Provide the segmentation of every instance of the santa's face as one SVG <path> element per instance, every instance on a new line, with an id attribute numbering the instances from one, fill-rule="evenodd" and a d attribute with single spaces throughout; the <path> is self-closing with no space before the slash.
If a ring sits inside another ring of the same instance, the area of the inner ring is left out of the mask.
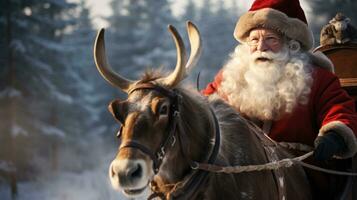
<path id="1" fill-rule="evenodd" d="M 281 36 L 276 32 L 272 30 L 265 28 L 256 28 L 251 31 L 247 39 L 247 44 L 249 45 L 250 49 L 250 53 L 255 53 L 253 52 L 259 51 L 263 52 L 270 51 L 274 53 L 277 53 L 282 50 L 283 46 L 283 40 Z"/>
<path id="2" fill-rule="evenodd" d="M 251 44 L 247 45 L 243 44 L 238 47 L 232 57 L 225 66 L 223 73 L 223 80 L 219 90 L 227 99 L 228 103 L 234 107 L 240 112 L 251 118 L 256 118 L 262 120 L 275 120 L 292 111 L 297 104 L 307 104 L 307 97 L 310 92 L 310 86 L 312 81 L 310 69 L 307 64 L 307 56 L 303 53 L 292 54 L 287 43 L 277 38 L 269 38 L 271 32 L 258 30 L 252 33 L 257 33 L 259 37 L 255 50 Z M 268 35 L 262 36 L 263 33 Z M 260 47 L 265 45 L 266 48 Z"/>

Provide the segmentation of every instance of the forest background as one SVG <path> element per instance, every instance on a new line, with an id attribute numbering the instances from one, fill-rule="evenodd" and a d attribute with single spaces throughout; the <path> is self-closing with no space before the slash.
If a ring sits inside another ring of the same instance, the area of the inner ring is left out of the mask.
<path id="1" fill-rule="evenodd" d="M 0 5 L 0 177 L 0 200 L 12 199 L 11 187 L 18 200 L 57 199 L 93 200 L 98 199 L 126 199 L 120 194 L 112 190 L 107 179 L 107 170 L 110 160 L 114 157 L 118 143 L 115 136 L 119 126 L 111 116 L 107 109 L 108 102 L 116 98 L 125 98 L 125 95 L 105 82 L 100 76 L 95 67 L 92 54 L 95 35 L 99 26 L 106 25 L 106 41 L 109 60 L 114 69 L 129 78 L 136 79 L 145 69 L 161 67 L 170 71 L 175 63 L 176 51 L 167 29 L 167 24 L 176 26 L 187 43 L 185 20 L 192 20 L 202 33 L 203 51 L 199 64 L 186 81 L 194 85 L 198 72 L 201 71 L 200 86 L 204 87 L 224 63 L 237 44 L 232 35 L 236 21 L 241 14 L 247 11 L 252 0 L 180 0 L 179 6 L 175 0 L 108 0 L 104 1 L 64 0 L 1 0 Z M 352 20 L 352 24 L 357 23 L 357 1 L 347 0 L 302 0 L 309 24 L 315 36 L 315 47 L 319 45 L 319 34 L 322 26 L 327 23 L 337 12 L 342 12 Z M 106 11 L 101 10 L 101 4 L 106 4 Z"/>

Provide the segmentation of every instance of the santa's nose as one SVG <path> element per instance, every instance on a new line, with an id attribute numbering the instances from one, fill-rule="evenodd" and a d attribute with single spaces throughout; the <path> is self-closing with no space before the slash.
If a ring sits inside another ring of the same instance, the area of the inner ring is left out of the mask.
<path id="1" fill-rule="evenodd" d="M 261 41 L 260 39 L 257 45 L 257 49 L 256 50 L 263 52 L 270 50 L 269 49 L 268 45 L 266 44 L 264 40 L 261 39 Z"/>

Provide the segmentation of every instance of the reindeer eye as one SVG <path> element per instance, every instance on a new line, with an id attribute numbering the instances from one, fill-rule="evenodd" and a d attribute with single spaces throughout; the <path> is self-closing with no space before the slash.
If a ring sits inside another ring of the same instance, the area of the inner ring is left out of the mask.
<path id="1" fill-rule="evenodd" d="M 163 104 L 160 109 L 159 114 L 162 115 L 167 115 L 168 113 L 168 105 L 167 104 Z"/>
<path id="2" fill-rule="evenodd" d="M 169 108 L 170 104 L 168 100 L 164 98 L 157 98 L 153 99 L 151 107 L 152 111 L 155 115 L 155 116 L 159 117 L 164 115 L 168 115 L 170 107 Z"/>
<path id="3" fill-rule="evenodd" d="M 122 134 L 123 127 L 122 125 L 116 135 L 117 138 L 120 138 Z"/>

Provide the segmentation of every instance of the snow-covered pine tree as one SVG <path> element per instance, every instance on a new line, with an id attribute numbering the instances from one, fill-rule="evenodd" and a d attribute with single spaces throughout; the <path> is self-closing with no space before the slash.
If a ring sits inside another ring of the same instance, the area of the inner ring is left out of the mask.
<path id="1" fill-rule="evenodd" d="M 204 86 L 213 79 L 213 77 L 223 65 L 229 55 L 237 44 L 233 36 L 233 32 L 235 24 L 236 18 L 236 13 L 232 14 L 231 9 L 227 8 L 222 0 L 217 1 L 207 0 L 209 1 L 204 1 L 203 5 L 198 12 L 199 12 L 199 16 L 198 23 L 202 36 L 202 40 L 203 50 L 200 62 L 198 67 L 201 72 L 200 84 L 202 88 Z"/>
<path id="2" fill-rule="evenodd" d="M 1 13 L 1 18 L 7 30 L 6 38 L 4 43 L 7 54 L 5 58 L 4 72 L 5 80 L 1 86 L 0 97 L 2 113 L 0 117 L 2 122 L 1 128 L 5 133 L 1 135 L 8 138 L 1 140 L 1 145 L 5 150 L 1 152 L 5 155 L 0 155 L 6 160 L 11 160 L 21 173 L 20 177 L 34 169 L 34 165 L 43 165 L 39 161 L 33 158 L 33 154 L 37 153 L 44 158 L 48 158 L 53 157 L 50 141 L 60 141 L 66 134 L 62 127 L 58 126 L 59 112 L 61 111 L 58 105 L 71 103 L 71 99 L 69 95 L 65 94 L 60 85 L 65 82 L 68 83 L 68 78 L 64 82 L 63 73 L 66 63 L 66 47 L 61 43 L 63 34 L 67 26 L 72 22 L 66 13 L 74 5 L 68 3 L 64 0 L 56 1 L 49 0 L 19 1 L 4 1 L 4 6 L 0 7 L 5 11 Z"/>
<path id="3" fill-rule="evenodd" d="M 110 50 L 111 54 L 111 63 L 113 63 L 113 67 L 117 66 L 121 67 L 120 72 L 131 78 L 138 78 L 138 75 L 146 68 L 172 64 L 170 59 L 174 59 L 175 55 L 171 39 L 167 29 L 167 24 L 175 24 L 175 20 L 170 9 L 170 5 L 167 0 L 126 0 L 121 2 L 115 1 L 112 2 L 113 16 L 109 18 L 110 25 L 111 41 L 109 48 L 112 46 Z"/>
<path id="4" fill-rule="evenodd" d="M 67 57 L 69 61 L 68 74 L 75 81 L 71 83 L 72 97 L 72 109 L 68 110 L 65 115 L 61 115 L 60 125 L 65 126 L 69 134 L 64 142 L 63 146 L 66 150 L 62 152 L 60 159 L 63 167 L 67 170 L 83 170 L 83 167 L 88 168 L 92 168 L 98 164 L 98 156 L 94 160 L 92 154 L 98 153 L 94 151 L 88 151 L 89 149 L 93 150 L 101 141 L 109 138 L 113 139 L 114 131 L 106 129 L 112 124 L 113 120 L 110 119 L 106 120 L 110 115 L 106 108 L 109 100 L 106 98 L 110 93 L 108 86 L 103 80 L 96 69 L 93 57 L 93 44 L 96 32 L 91 22 L 89 8 L 85 5 L 85 1 L 81 0 L 76 9 L 75 22 L 71 27 L 71 31 L 67 33 L 64 42 L 68 46 L 69 50 Z M 78 160 L 75 164 L 68 160 Z"/>
<path id="5" fill-rule="evenodd" d="M 176 53 L 175 45 L 172 40 L 167 28 L 169 24 L 174 25 L 179 31 L 182 37 L 186 35 L 186 29 L 180 29 L 186 25 L 182 21 L 179 25 L 174 17 L 171 8 L 171 3 L 167 0 L 146 0 L 145 12 L 147 17 L 144 20 L 145 26 L 137 33 L 141 39 L 139 44 L 143 50 L 143 55 L 135 56 L 135 60 L 134 60 L 137 65 L 142 66 L 142 70 L 146 67 L 150 67 L 157 68 L 160 66 L 164 67 L 167 71 L 168 69 L 172 70 L 175 65 Z"/>

